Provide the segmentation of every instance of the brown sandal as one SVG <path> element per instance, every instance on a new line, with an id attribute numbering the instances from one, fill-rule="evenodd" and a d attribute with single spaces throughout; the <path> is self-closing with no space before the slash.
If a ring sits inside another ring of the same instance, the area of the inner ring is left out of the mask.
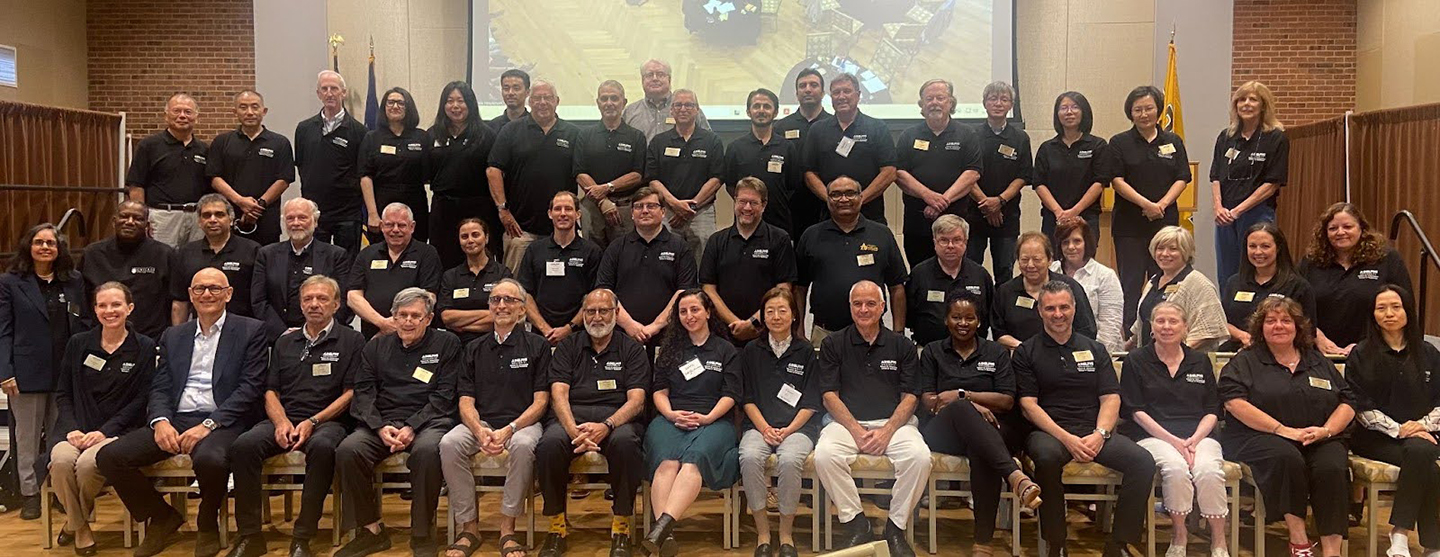
<path id="1" fill-rule="evenodd" d="M 1022 477 L 1012 485 L 1012 490 L 1018 503 L 1022 506 L 1033 511 L 1039 508 L 1042 503 L 1041 496 L 1041 488 L 1028 477 L 1022 475 Z"/>
<path id="2" fill-rule="evenodd" d="M 519 542 L 517 537 L 514 534 L 502 536 L 499 540 L 499 552 L 501 557 L 507 557 L 515 553 L 519 553 L 523 557 L 528 554 L 527 548 Z"/>

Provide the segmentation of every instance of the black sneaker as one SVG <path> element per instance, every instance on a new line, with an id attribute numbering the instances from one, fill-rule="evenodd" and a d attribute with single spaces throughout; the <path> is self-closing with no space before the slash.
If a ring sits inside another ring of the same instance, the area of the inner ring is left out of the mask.
<path id="1" fill-rule="evenodd" d="M 414 537 L 412 536 L 410 540 L 410 546 L 413 557 L 434 557 L 439 549 L 438 545 L 433 537 Z"/>
<path id="2" fill-rule="evenodd" d="M 391 545 L 387 528 L 382 524 L 378 533 L 372 533 L 365 527 L 358 528 L 354 539 L 334 553 L 334 557 L 361 557 L 390 549 Z"/>

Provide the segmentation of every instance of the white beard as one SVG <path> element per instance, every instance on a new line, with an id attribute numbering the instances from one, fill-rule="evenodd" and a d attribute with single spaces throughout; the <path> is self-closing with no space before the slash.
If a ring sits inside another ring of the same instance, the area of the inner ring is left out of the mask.
<path id="1" fill-rule="evenodd" d="M 585 329 L 588 335 L 592 337 L 606 337 L 613 333 L 616 324 L 613 321 L 607 324 L 598 326 L 594 325 L 586 324 Z"/>

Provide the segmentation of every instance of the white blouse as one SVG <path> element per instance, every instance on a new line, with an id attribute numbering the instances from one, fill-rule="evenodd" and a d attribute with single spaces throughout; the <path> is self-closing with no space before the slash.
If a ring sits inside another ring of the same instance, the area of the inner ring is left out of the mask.
<path id="1" fill-rule="evenodd" d="M 1116 272 L 1092 258 L 1083 266 L 1076 271 L 1072 278 L 1082 285 L 1095 313 L 1097 329 L 1097 341 L 1103 344 L 1112 353 L 1123 350 L 1124 344 L 1122 333 L 1123 309 L 1124 300 L 1122 289 Z M 1063 273 L 1061 261 L 1053 261 L 1050 270 Z"/>

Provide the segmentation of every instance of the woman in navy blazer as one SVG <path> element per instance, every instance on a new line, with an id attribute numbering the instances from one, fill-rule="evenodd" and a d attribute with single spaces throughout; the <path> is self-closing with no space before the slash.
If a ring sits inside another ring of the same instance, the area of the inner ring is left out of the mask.
<path id="1" fill-rule="evenodd" d="M 32 520 L 40 517 L 39 488 L 46 474 L 44 436 L 57 419 L 58 408 L 55 402 L 56 369 L 70 336 L 88 328 L 88 319 L 82 319 L 81 305 L 85 299 L 83 282 L 73 263 L 66 240 L 52 224 L 46 223 L 31 227 L 19 241 L 6 273 L 0 275 L 0 388 L 9 398 L 9 405 L 15 429 L 13 446 L 17 459 L 21 493 L 26 499 L 20 518 Z"/>

